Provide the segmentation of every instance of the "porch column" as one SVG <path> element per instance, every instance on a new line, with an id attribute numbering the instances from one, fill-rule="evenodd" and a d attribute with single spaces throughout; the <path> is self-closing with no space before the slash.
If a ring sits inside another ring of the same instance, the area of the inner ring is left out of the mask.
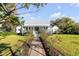
<path id="1" fill-rule="evenodd" d="M 33 30 L 35 30 L 35 26 L 33 26 Z"/>
<path id="2" fill-rule="evenodd" d="M 28 32 L 29 30 L 29 25 L 28 27 Z"/>

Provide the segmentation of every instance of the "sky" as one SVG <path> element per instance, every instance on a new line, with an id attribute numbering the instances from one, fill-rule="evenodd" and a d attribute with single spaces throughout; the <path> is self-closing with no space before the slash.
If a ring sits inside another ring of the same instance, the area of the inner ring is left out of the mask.
<path id="1" fill-rule="evenodd" d="M 42 7 L 38 8 L 38 9 L 33 6 L 29 6 L 31 7 L 28 9 L 23 9 L 18 11 L 18 13 L 24 12 L 25 14 L 22 14 L 18 16 L 21 17 L 25 17 L 22 19 L 26 21 L 24 22 L 27 24 L 49 24 L 50 22 L 50 20 L 55 20 L 57 18 L 66 17 L 64 16 L 72 18 L 75 22 L 79 22 L 79 4 L 75 3 L 48 3 L 48 4 Z M 26 12 L 27 13 L 25 13 L 25 12 Z"/>

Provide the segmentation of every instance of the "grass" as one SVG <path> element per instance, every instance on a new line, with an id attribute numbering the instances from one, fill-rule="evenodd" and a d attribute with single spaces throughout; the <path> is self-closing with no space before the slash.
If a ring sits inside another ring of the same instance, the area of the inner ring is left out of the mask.
<path id="1" fill-rule="evenodd" d="M 61 52 L 63 54 L 67 56 L 79 56 L 79 35 L 75 35 L 67 34 L 56 34 L 52 35 L 47 37 L 49 38 L 46 39 L 48 43 L 49 45 L 50 43 L 50 46 L 55 48 Z"/>
<path id="2" fill-rule="evenodd" d="M 16 35 L 12 34 L 14 35 L 8 35 L 4 38 L 3 36 L 0 36 L 1 40 L 0 39 L 0 44 L 4 44 L 11 47 L 14 53 L 19 47 L 21 47 L 24 42 L 24 41 L 28 41 L 27 42 L 33 38 L 32 34 L 29 34 L 25 36 Z M 2 51 L 2 54 L 6 51 L 6 49 L 3 53 Z M 1 49 L 1 45 L 0 47 Z"/>
<path id="3" fill-rule="evenodd" d="M 4 36 L 16 34 L 15 32 L 0 32 L 0 36 Z"/>

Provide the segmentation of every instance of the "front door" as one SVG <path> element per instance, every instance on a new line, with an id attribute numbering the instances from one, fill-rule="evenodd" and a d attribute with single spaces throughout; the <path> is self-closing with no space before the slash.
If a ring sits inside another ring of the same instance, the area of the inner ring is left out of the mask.
<path id="1" fill-rule="evenodd" d="M 37 25 L 35 28 L 36 31 L 39 31 L 39 27 Z"/>

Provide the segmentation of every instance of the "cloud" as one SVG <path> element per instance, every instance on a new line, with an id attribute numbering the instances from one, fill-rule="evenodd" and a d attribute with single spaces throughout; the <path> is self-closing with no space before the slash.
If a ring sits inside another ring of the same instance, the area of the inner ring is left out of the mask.
<path id="1" fill-rule="evenodd" d="M 71 4 L 69 5 L 76 8 L 79 7 L 79 3 L 73 3 Z"/>
<path id="2" fill-rule="evenodd" d="M 57 6 L 57 9 L 61 9 L 61 6 Z"/>
<path id="3" fill-rule="evenodd" d="M 64 14 L 60 12 L 56 12 L 52 14 L 49 18 L 50 20 L 53 19 L 54 20 L 58 18 L 64 17 L 68 17 L 72 19 L 73 21 L 78 22 L 79 22 L 79 17 L 75 17 Z"/>
<path id="4" fill-rule="evenodd" d="M 50 20 L 53 19 L 54 20 L 58 18 L 64 17 L 68 17 L 72 19 L 73 21 L 78 22 L 79 22 L 79 17 L 75 17 L 66 15 L 61 13 L 62 12 L 56 12 L 52 14 Z"/>
<path id="5" fill-rule="evenodd" d="M 56 12 L 52 14 L 51 17 L 51 18 L 60 16 L 62 14 L 60 12 Z"/>
<path id="6" fill-rule="evenodd" d="M 65 15 L 60 12 L 56 12 L 54 13 L 49 17 L 51 18 L 55 18 L 64 17 Z"/>
<path id="7" fill-rule="evenodd" d="M 34 17 L 30 17 L 31 21 L 33 19 L 37 19 Z"/>
<path id="8" fill-rule="evenodd" d="M 25 23 L 26 24 L 49 24 L 49 20 L 44 20 L 40 19 L 40 16 L 34 17 L 33 15 L 31 18 L 30 16 L 30 20 L 29 18 Z"/>
<path id="9" fill-rule="evenodd" d="M 73 21 L 78 22 L 79 22 L 79 17 L 75 17 L 69 16 Z"/>
<path id="10" fill-rule="evenodd" d="M 27 20 L 26 24 L 49 24 L 49 21 L 47 20 L 42 20 L 38 19 L 40 20 L 36 19 L 29 20 L 31 19 Z"/>
<path id="11" fill-rule="evenodd" d="M 31 16 L 30 14 L 21 14 L 16 16 L 22 17 L 26 17 L 24 18 Z"/>

